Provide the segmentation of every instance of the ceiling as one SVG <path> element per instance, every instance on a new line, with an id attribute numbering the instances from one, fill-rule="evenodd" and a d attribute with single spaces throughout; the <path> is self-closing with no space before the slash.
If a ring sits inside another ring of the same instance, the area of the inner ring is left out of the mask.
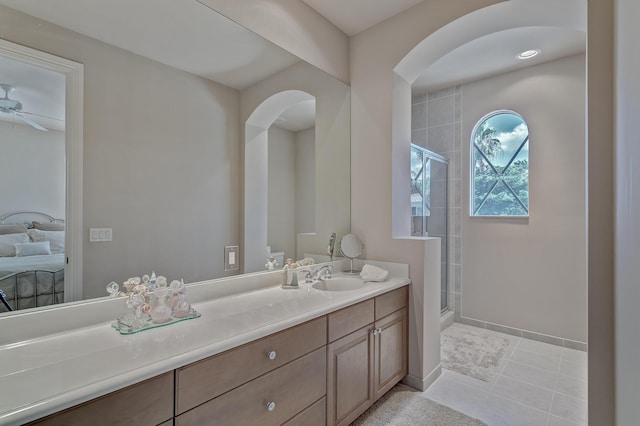
<path id="1" fill-rule="evenodd" d="M 63 27 L 165 64 L 212 80 L 233 88 L 241 90 L 299 61 L 297 58 L 195 0 L 29 0 L 0 0 L 1 4 Z"/>
<path id="2" fill-rule="evenodd" d="M 525 27 L 511 29 L 490 34 L 476 39 L 459 47 L 443 56 L 426 70 L 412 85 L 412 90 L 414 94 L 424 93 L 441 88 L 476 80 L 498 74 L 585 52 L 586 46 L 586 36 L 585 32 L 573 29 L 550 27 Z M 540 49 L 541 53 L 537 56 L 526 60 L 518 59 L 517 54 L 529 49 Z"/>
<path id="3" fill-rule="evenodd" d="M 384 20 L 397 14 L 413 6 L 422 2 L 424 0 L 310 0 L 301 0 L 314 9 L 348 35 L 352 36 L 373 26 Z"/>
<path id="4" fill-rule="evenodd" d="M 0 0 L 0 5 L 4 5 L 157 61 L 241 90 L 300 60 L 195 0 L 46 0 Z M 414 94 L 481 78 L 583 52 L 586 44 L 585 32 L 555 27 L 526 27 L 497 32 L 474 40 L 441 57 L 413 85 Z M 302 0 L 349 35 L 354 35 L 419 3 L 424 0 Z M 47 101 L 38 100 L 40 107 L 36 108 L 29 97 L 36 92 L 43 94 L 52 92 L 54 85 L 43 78 L 41 87 L 29 86 L 24 78 L 30 73 L 0 69 L 0 83 L 6 83 L 2 79 L 13 79 L 16 89 L 10 96 L 23 102 L 24 110 L 62 119 L 64 98 L 58 99 L 59 106 L 46 108 Z M 542 55 L 527 61 L 515 59 L 516 53 L 533 48 L 542 49 Z M 308 124 L 296 124 L 300 120 L 283 116 L 287 123 L 298 131 Z"/>
<path id="5" fill-rule="evenodd" d="M 295 133 L 315 126 L 316 122 L 316 103 L 315 99 L 309 99 L 293 105 L 283 112 L 276 120 L 273 125 Z"/>
<path id="6" fill-rule="evenodd" d="M 162 63 L 220 83 L 235 89 L 241 90 L 299 61 L 296 57 L 253 33 L 195 0 L 49 0 L 0 0 L 0 4 Z M 55 120 L 34 116 L 26 116 L 49 129 L 64 129 L 64 77 L 60 74 L 0 57 L 0 82 L 16 86 L 9 98 L 19 100 L 23 105 L 24 111 L 59 119 Z M 10 114 L 0 113 L 0 120 L 10 121 L 14 119 Z"/>
<path id="7" fill-rule="evenodd" d="M 586 48 L 586 32 L 562 27 L 561 21 L 557 27 L 526 27 L 496 32 L 474 40 L 446 54 L 426 70 L 424 74 L 412 85 L 413 93 L 421 93 L 490 76 L 584 52 Z M 411 7 L 423 2 L 422 0 L 302 0 L 351 37 Z M 539 49 L 543 52 L 536 57 L 525 61 L 516 58 L 517 53 L 531 49 Z M 550 16 L 556 14 L 555 3 L 544 12 Z M 511 0 L 512 3 L 526 4 L 536 0 Z M 505 21 L 511 20 L 516 21 L 518 16 L 500 16 Z M 584 10 L 576 10 L 573 17 L 585 14 Z M 566 6 L 562 0 L 557 0 L 560 7 Z M 518 13 L 518 8 L 514 7 L 511 13 Z M 582 6 L 586 10 L 586 0 Z"/>

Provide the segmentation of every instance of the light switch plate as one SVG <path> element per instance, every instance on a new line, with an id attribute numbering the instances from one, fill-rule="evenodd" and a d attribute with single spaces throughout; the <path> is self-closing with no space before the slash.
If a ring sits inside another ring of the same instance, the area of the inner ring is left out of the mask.
<path id="1" fill-rule="evenodd" d="M 239 246 L 225 246 L 224 253 L 225 257 L 224 261 L 225 263 L 225 271 L 239 270 Z"/>
<path id="2" fill-rule="evenodd" d="M 89 233 L 89 242 L 99 242 L 112 241 L 112 228 L 90 228 Z"/>

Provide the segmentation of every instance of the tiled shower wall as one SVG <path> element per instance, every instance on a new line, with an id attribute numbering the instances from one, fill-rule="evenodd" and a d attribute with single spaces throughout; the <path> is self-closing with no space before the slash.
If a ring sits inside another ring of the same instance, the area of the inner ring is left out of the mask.
<path id="1" fill-rule="evenodd" d="M 461 216 L 462 198 L 461 178 L 462 174 L 461 127 L 461 94 L 460 85 L 424 94 L 414 95 L 412 102 L 412 142 L 449 159 L 449 191 L 448 204 L 449 210 L 448 219 L 449 233 L 448 297 L 448 304 L 449 310 L 454 312 L 457 320 L 460 316 L 461 286 Z"/>

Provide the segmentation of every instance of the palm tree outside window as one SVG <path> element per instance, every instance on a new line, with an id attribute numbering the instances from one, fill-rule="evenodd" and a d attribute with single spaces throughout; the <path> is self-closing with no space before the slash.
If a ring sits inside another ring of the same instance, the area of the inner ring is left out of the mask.
<path id="1" fill-rule="evenodd" d="M 516 216 L 525 217 L 529 216 L 529 136 L 528 127 L 522 116 L 512 111 L 497 111 L 489 114 L 479 121 L 472 132 L 471 143 L 471 216 Z"/>

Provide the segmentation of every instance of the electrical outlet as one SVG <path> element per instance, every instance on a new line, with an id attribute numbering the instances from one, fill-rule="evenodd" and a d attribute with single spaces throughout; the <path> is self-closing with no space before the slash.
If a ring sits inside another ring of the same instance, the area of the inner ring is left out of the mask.
<path id="1" fill-rule="evenodd" d="M 224 261 L 225 263 L 225 271 L 239 270 L 239 246 L 225 246 L 224 253 L 225 257 Z"/>

